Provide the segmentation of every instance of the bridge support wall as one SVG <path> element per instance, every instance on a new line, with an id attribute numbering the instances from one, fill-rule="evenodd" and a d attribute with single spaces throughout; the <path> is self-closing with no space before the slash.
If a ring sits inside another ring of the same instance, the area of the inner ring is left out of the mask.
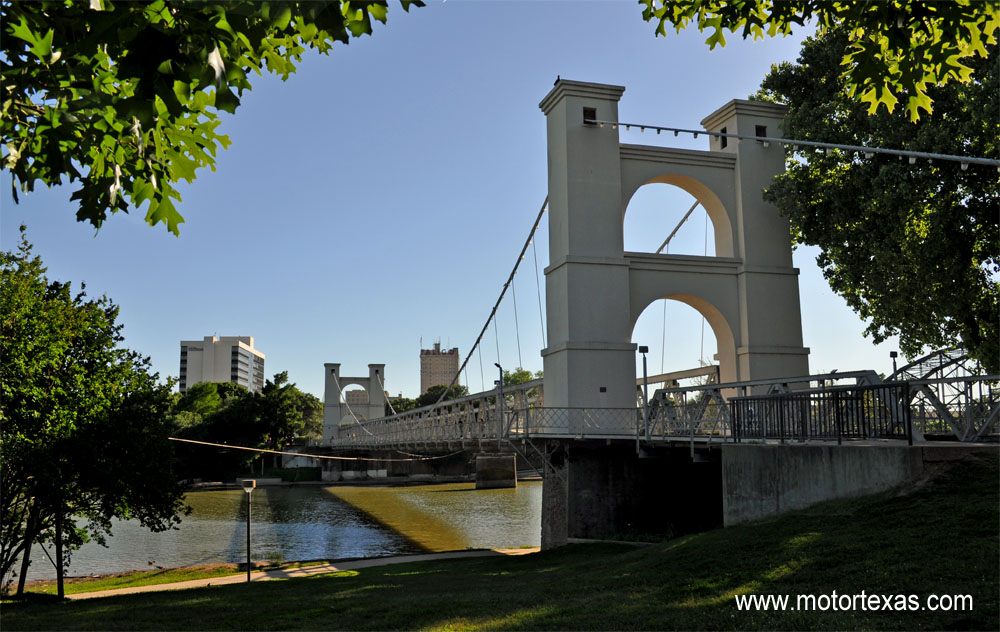
<path id="1" fill-rule="evenodd" d="M 486 489 L 513 488 L 517 487 L 517 475 L 516 458 L 514 454 L 504 455 L 497 455 L 477 455 L 475 460 L 476 474 L 475 472 L 476 489 Z"/>
<path id="2" fill-rule="evenodd" d="M 729 444 L 722 447 L 723 502 L 724 522 L 726 526 L 757 520 L 834 499 L 852 497 L 884 491 L 913 480 L 947 462 L 979 454 L 998 456 L 997 447 L 930 444 L 921 446 L 891 445 L 767 445 Z"/>
<path id="3" fill-rule="evenodd" d="M 542 548 L 553 548 L 574 539 L 630 539 L 640 537 L 660 537 L 703 530 L 722 525 L 721 462 L 717 459 L 694 463 L 687 448 L 659 448 L 646 450 L 637 455 L 634 443 L 574 442 L 550 450 L 549 461 L 553 467 L 547 469 L 543 492 Z"/>

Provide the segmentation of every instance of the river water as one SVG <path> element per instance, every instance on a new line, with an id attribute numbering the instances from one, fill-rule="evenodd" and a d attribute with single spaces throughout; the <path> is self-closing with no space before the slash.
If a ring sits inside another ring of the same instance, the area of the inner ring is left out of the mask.
<path id="1" fill-rule="evenodd" d="M 523 482 L 513 489 L 475 490 L 472 483 L 396 487 L 332 487 L 310 486 L 257 488 L 252 499 L 252 555 L 254 561 L 282 561 L 372 557 L 428 551 L 536 546 L 540 543 L 541 507 L 541 482 Z M 246 560 L 246 493 L 241 490 L 191 492 L 184 498 L 193 511 L 176 530 L 155 534 L 132 521 L 115 521 L 107 548 L 91 542 L 73 553 L 67 575 L 79 576 L 210 563 L 241 562 Z M 29 580 L 55 578 L 55 569 L 38 546 L 33 548 Z"/>

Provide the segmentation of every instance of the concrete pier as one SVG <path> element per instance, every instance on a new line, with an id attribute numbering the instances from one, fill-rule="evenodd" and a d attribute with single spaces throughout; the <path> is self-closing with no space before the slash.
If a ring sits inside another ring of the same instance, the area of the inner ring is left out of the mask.
<path id="1" fill-rule="evenodd" d="M 490 455 L 476 455 L 476 489 L 513 488 L 517 486 L 517 476 L 516 459 L 514 455 L 502 455 L 490 454 Z"/>

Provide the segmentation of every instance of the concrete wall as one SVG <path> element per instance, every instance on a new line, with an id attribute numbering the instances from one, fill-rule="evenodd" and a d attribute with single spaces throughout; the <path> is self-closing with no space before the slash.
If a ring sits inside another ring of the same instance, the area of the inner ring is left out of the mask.
<path id="1" fill-rule="evenodd" d="M 477 455 L 475 461 L 476 471 L 475 480 L 477 489 L 513 488 L 517 486 L 517 471 L 515 454 L 507 455 Z"/>
<path id="2" fill-rule="evenodd" d="M 616 539 L 666 536 L 698 531 L 720 526 L 722 521 L 720 460 L 693 462 L 689 450 L 682 448 L 645 449 L 640 457 L 633 442 L 577 442 L 550 449 L 550 461 L 556 468 L 546 468 L 542 506 L 542 547 L 548 549 L 564 544 L 570 539 Z"/>
<path id="3" fill-rule="evenodd" d="M 844 445 L 775 445 L 727 444 L 722 447 L 723 503 L 724 522 L 726 526 L 757 520 L 832 499 L 852 497 L 888 490 L 919 477 L 937 464 L 984 452 L 997 455 L 996 447 L 930 444 L 915 446 L 884 444 Z"/>

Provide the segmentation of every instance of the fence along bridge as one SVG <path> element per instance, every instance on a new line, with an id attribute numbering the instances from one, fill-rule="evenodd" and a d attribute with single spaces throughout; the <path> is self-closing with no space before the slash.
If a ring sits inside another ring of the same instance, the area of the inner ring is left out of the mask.
<path id="1" fill-rule="evenodd" d="M 502 397 L 497 389 L 390 416 L 347 424 L 331 442 L 332 447 L 358 449 L 456 447 L 490 450 L 532 440 L 627 440 L 641 446 L 649 442 L 684 442 L 702 448 L 717 443 L 752 441 L 835 441 L 877 439 L 920 441 L 929 437 L 968 441 L 997 440 L 1000 411 L 1000 376 L 979 374 L 977 366 L 959 348 L 935 352 L 903 367 L 884 380 L 871 370 L 766 380 L 659 388 L 649 400 L 648 417 L 639 388 L 637 405 L 630 408 L 587 408 L 545 407 L 543 379 L 504 387 Z M 653 376 L 652 383 L 674 382 L 677 377 L 699 372 L 711 378 L 718 367 Z"/>
<path id="2" fill-rule="evenodd" d="M 808 350 L 803 344 L 796 270 L 792 263 L 789 223 L 761 198 L 761 191 L 784 167 L 783 140 L 778 136 L 785 109 L 775 104 L 733 100 L 704 118 L 704 132 L 649 126 L 654 130 L 703 134 L 710 139 L 707 152 L 619 142 L 618 103 L 624 87 L 559 80 L 539 105 L 546 117 L 548 141 L 548 196 L 491 313 L 455 377 L 456 381 L 489 327 L 546 210 L 549 214 L 549 264 L 545 269 L 544 379 L 485 392 L 381 418 L 381 365 L 370 365 L 369 385 L 379 383 L 365 419 L 354 416 L 343 424 L 335 366 L 327 372 L 323 445 L 333 449 L 369 449 L 450 446 L 532 452 L 545 458 L 542 546 L 564 543 L 567 537 L 608 537 L 656 512 L 662 501 L 655 495 L 678 479 L 710 482 L 702 489 L 690 482 L 678 514 L 698 514 L 709 496 L 722 494 L 721 476 L 692 469 L 696 449 L 745 443 L 820 442 L 831 445 L 867 438 L 903 444 L 947 433 L 967 442 L 997 435 L 997 376 L 981 376 L 960 351 L 932 354 L 882 380 L 872 371 L 809 375 Z M 641 312 L 662 298 L 681 301 L 701 313 L 718 342 L 718 361 L 709 384 L 681 387 L 674 381 L 647 398 L 637 383 L 632 333 Z M 698 200 L 714 226 L 715 257 L 625 252 L 622 219 L 634 192 L 651 182 L 679 186 Z"/>

